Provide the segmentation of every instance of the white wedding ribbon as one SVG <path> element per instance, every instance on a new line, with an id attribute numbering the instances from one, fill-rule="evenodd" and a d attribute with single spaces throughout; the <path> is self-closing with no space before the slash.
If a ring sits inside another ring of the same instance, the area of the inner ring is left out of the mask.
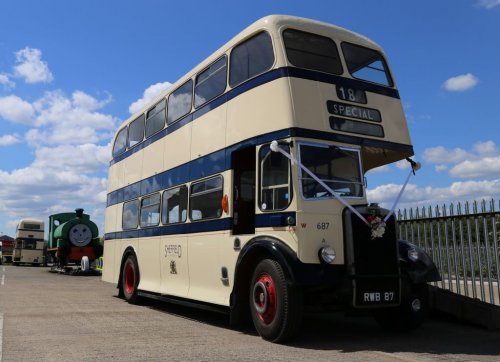
<path id="1" fill-rule="evenodd" d="M 415 174 L 415 171 L 419 170 L 421 168 L 421 164 L 418 162 L 411 162 L 411 169 L 407 177 L 405 182 L 400 191 L 390 211 L 384 218 L 385 223 L 394 212 L 396 207 L 399 202 L 402 195 L 407 185 L 412 174 Z"/>
<path id="2" fill-rule="evenodd" d="M 270 145 L 271 150 L 274 152 L 279 152 L 289 159 L 293 163 L 297 164 L 301 169 L 309 175 L 335 197 L 339 201 L 348 208 L 356 215 L 367 225 L 371 227 L 371 225 L 366 219 L 363 215 L 362 215 L 339 195 L 327 185 L 292 155 L 281 148 L 276 140 L 273 140 Z M 389 212 L 384 219 L 385 223 L 393 213 L 408 183 L 411 176 L 416 170 L 420 169 L 420 163 L 416 162 L 412 162 L 412 168 L 406 180 L 397 197 L 393 206 Z"/>

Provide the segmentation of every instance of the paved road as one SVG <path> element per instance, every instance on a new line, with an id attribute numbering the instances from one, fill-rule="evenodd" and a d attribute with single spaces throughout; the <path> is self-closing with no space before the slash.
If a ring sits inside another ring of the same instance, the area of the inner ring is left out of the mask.
<path id="1" fill-rule="evenodd" d="M 350 318 L 339 315 L 324 317 L 307 315 L 300 338 L 291 345 L 277 345 L 264 341 L 251 329 L 237 330 L 229 328 L 227 318 L 219 314 L 150 301 L 138 306 L 130 305 L 116 297 L 117 293 L 113 285 L 101 281 L 99 277 L 69 276 L 49 273 L 47 268 L 0 266 L 0 361 L 252 361 L 475 361 L 500 361 L 500 333 L 460 324 L 441 318 L 434 318 L 412 335 L 400 335 L 384 332 L 369 318 Z"/>

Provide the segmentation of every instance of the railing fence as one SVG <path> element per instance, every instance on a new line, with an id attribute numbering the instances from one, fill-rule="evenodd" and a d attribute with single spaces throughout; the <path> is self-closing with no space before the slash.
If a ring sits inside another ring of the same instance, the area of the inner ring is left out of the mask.
<path id="1" fill-rule="evenodd" d="M 469 297 L 479 299 L 483 302 L 500 305 L 500 285 L 499 281 L 500 267 L 500 211 L 495 211 L 495 202 L 492 198 L 488 203 L 484 200 L 480 202 L 469 202 L 432 207 L 399 210 L 397 215 L 398 223 L 398 238 L 407 240 L 424 249 L 431 255 L 441 274 L 443 281 L 432 283 L 436 286 Z M 500 210 L 500 201 L 496 210 Z"/>

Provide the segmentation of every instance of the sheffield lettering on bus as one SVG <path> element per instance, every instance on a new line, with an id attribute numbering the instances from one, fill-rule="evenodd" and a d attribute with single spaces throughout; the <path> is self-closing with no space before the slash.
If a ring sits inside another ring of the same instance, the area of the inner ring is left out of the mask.
<path id="1" fill-rule="evenodd" d="M 347 104 L 333 101 L 328 101 L 327 104 L 328 110 L 331 114 L 354 118 L 362 120 L 377 122 L 381 122 L 381 116 L 379 111 L 374 109 L 357 106 Z"/>

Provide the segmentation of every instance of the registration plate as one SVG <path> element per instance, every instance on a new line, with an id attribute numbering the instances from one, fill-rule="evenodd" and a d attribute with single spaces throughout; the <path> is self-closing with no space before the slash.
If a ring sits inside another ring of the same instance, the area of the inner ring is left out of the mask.
<path id="1" fill-rule="evenodd" d="M 385 306 L 390 306 L 399 305 L 400 301 L 400 293 L 399 280 L 396 278 L 386 278 L 377 280 L 369 279 L 356 280 L 354 284 L 355 292 L 355 298 L 354 302 L 356 307 Z"/>
<path id="2" fill-rule="evenodd" d="M 394 302 L 395 300 L 395 292 L 393 291 L 384 291 L 382 292 L 363 292 L 362 294 L 362 298 L 364 303 L 373 303 L 390 302 Z"/>

